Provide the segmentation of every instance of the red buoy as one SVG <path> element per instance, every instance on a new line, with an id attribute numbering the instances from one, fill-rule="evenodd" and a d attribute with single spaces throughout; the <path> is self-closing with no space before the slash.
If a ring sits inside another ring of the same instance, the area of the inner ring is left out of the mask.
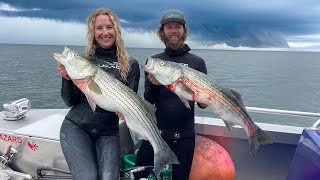
<path id="1" fill-rule="evenodd" d="M 226 150 L 222 146 L 210 139 L 202 136 L 197 135 L 195 142 L 195 148 L 192 166 L 190 174 L 189 180 L 235 180 L 235 171 L 233 162 L 230 156 Z"/>

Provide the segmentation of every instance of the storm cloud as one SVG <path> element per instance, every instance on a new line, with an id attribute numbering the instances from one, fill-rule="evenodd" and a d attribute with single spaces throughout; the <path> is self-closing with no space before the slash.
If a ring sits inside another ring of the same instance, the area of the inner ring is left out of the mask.
<path id="1" fill-rule="evenodd" d="M 245 47 L 262 48 L 275 47 L 286 48 L 290 45 L 289 41 L 293 43 L 303 40 L 301 37 L 312 37 L 319 34 L 320 24 L 320 2 L 313 0 L 297 1 L 299 0 L 271 0 L 263 2 L 251 0 L 243 0 L 239 1 L 227 0 L 222 1 L 206 0 L 199 0 L 195 1 L 187 0 L 183 1 L 177 0 L 173 0 L 166 2 L 162 0 L 137 0 L 133 1 L 121 0 L 113 1 L 91 0 L 72 0 L 70 1 L 58 0 L 53 1 L 49 0 L 18 0 L 14 1 L 8 0 L 0 0 L 0 17 L 16 17 L 35 18 L 66 23 L 74 23 L 85 24 L 88 16 L 92 10 L 101 7 L 108 7 L 115 11 L 119 16 L 121 20 L 123 28 L 131 32 L 136 30 L 136 33 L 152 33 L 158 25 L 161 15 L 165 10 L 172 9 L 178 9 L 184 12 L 187 20 L 187 25 L 190 30 L 190 38 L 194 41 L 200 43 L 204 46 L 213 46 L 217 44 L 225 44 L 232 47 Z M 307 43 L 311 44 L 312 38 L 309 38 Z M 318 41 L 314 44 L 319 47 Z"/>

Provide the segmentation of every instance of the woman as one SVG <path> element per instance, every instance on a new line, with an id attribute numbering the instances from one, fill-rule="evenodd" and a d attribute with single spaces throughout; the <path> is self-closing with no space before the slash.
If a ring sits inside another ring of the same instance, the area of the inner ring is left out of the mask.
<path id="1" fill-rule="evenodd" d="M 62 83 L 61 96 L 67 106 L 72 107 L 66 116 L 60 131 L 60 141 L 63 152 L 74 180 L 93 180 L 97 179 L 110 180 L 115 180 L 119 179 L 120 162 L 120 146 L 119 131 L 118 120 L 123 116 L 119 113 L 110 112 L 97 107 L 95 112 L 92 111 L 85 96 L 73 83 L 67 73 L 63 65 L 60 64 L 56 66 L 58 71 L 62 76 Z M 88 20 L 87 42 L 84 56 L 116 78 L 120 80 L 137 93 L 140 74 L 139 65 L 137 60 L 130 58 L 124 46 L 123 40 L 121 36 L 119 19 L 116 14 L 107 8 L 99 8 L 92 12 Z"/>

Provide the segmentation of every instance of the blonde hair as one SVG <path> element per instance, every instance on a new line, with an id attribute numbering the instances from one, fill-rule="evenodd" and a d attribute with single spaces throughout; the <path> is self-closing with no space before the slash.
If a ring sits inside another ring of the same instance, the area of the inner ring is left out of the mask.
<path id="1" fill-rule="evenodd" d="M 111 10 L 107 8 L 103 7 L 95 10 L 91 13 L 88 19 L 87 28 L 87 38 L 85 52 L 84 56 L 89 59 L 93 59 L 92 58 L 95 53 L 96 48 L 98 47 L 98 43 L 95 39 L 94 35 L 95 27 L 94 28 L 96 17 L 99 15 L 108 15 L 114 27 L 115 31 L 116 38 L 115 39 L 115 44 L 117 48 L 117 58 L 119 63 L 120 69 L 121 78 L 126 81 L 130 69 L 129 64 L 129 56 L 127 50 L 125 49 L 124 42 L 122 38 L 121 33 L 120 21 L 117 15 Z"/>

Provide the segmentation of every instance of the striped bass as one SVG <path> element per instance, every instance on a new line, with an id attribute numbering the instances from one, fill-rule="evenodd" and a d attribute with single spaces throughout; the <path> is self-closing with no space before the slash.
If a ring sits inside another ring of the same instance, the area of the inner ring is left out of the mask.
<path id="1" fill-rule="evenodd" d="M 215 114 L 219 115 L 230 131 L 233 125 L 239 125 L 243 127 L 246 132 L 248 137 L 250 154 L 254 157 L 261 144 L 271 144 L 272 142 L 269 136 L 258 127 L 251 119 L 242 101 L 241 95 L 235 91 L 222 86 L 222 85 L 210 78 L 205 74 L 188 67 L 184 65 L 155 58 L 148 58 L 147 63 L 143 68 L 146 72 L 153 75 L 158 80 L 160 84 L 164 85 L 181 98 L 186 107 L 190 108 L 188 101 L 193 101 L 205 104 L 212 109 Z"/>
<path id="2" fill-rule="evenodd" d="M 96 65 L 92 63 L 72 50 L 65 48 L 62 54 L 54 53 L 53 57 L 62 64 L 64 65 L 69 76 L 78 88 L 85 94 L 92 109 L 94 112 L 97 105 L 106 110 L 113 112 L 120 112 L 125 118 L 126 123 L 131 133 L 131 135 L 135 143 L 140 139 L 147 139 L 151 144 L 154 151 L 154 169 L 157 176 L 159 177 L 161 171 L 167 164 L 179 164 L 177 157 L 162 138 L 156 124 L 155 107 L 139 96 L 131 89 L 121 82 L 101 69 Z"/>

